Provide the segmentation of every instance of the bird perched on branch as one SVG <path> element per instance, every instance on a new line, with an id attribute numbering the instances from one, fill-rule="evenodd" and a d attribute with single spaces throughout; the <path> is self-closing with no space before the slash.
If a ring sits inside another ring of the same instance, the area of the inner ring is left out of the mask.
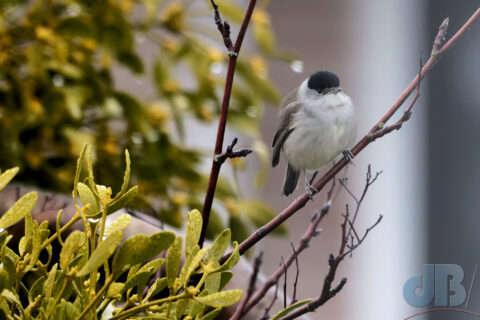
<path id="1" fill-rule="evenodd" d="M 279 119 L 272 146 L 273 150 L 272 167 L 278 165 L 282 149 L 285 154 L 288 164 L 283 189 L 283 195 L 288 196 L 296 189 L 301 171 L 304 173 L 306 191 L 312 199 L 312 191 L 316 191 L 312 184 L 313 179 L 308 181 L 306 171 L 314 171 L 334 160 L 336 156 L 343 152 L 348 161 L 354 157 L 349 150 L 353 144 L 356 134 L 356 118 L 353 103 L 347 94 L 341 89 L 338 76 L 330 71 L 318 71 L 303 81 L 301 85 L 285 97 L 281 104 L 281 109 L 279 113 Z"/>

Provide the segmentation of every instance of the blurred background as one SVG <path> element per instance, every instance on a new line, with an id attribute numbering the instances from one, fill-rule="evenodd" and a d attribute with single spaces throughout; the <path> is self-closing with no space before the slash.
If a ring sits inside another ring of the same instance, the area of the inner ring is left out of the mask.
<path id="1" fill-rule="evenodd" d="M 220 37 L 213 24 L 208 1 L 80 1 L 50 1 L 48 7 L 41 1 L 0 1 L 0 167 L 22 166 L 21 181 L 66 193 L 70 190 L 75 160 L 83 142 L 92 143 L 96 150 L 98 181 L 117 188 L 122 178 L 124 147 L 132 152 L 133 180 L 142 189 L 138 207 L 175 226 L 181 226 L 187 209 L 201 208 L 214 144 L 226 62 Z M 439 26 L 445 17 L 450 17 L 448 38 L 472 15 L 479 5 L 478 0 L 443 0 L 417 1 L 278 0 L 260 1 L 240 56 L 225 145 L 238 135 L 241 147 L 253 147 L 256 154 L 223 167 L 209 234 L 211 238 L 226 226 L 232 228 L 233 237 L 240 241 L 303 193 L 301 187 L 289 198 L 281 197 L 285 161 L 277 168 L 270 168 L 270 147 L 276 123 L 278 100 L 316 70 L 327 69 L 339 74 L 341 86 L 355 102 L 358 118 L 358 138 L 366 133 L 416 75 L 421 51 L 426 62 Z M 475 165 L 480 162 L 478 117 L 480 110 L 480 26 L 478 21 L 422 82 L 422 93 L 410 121 L 401 129 L 375 142 L 360 154 L 346 172 L 351 190 L 358 195 L 363 188 L 368 163 L 382 174 L 369 191 L 361 209 L 357 230 L 364 230 L 383 214 L 383 221 L 339 268 L 337 282 L 344 276 L 349 280 L 341 293 L 311 315 L 311 319 L 370 319 L 387 318 L 403 319 L 425 309 L 410 307 L 402 297 L 403 284 L 427 263 L 449 263 L 463 266 L 467 290 L 480 257 L 477 253 L 477 215 L 480 172 Z M 355 205 L 350 197 L 342 191 L 321 227 L 323 232 L 312 240 L 311 247 L 299 257 L 300 275 L 296 298 L 317 297 L 328 269 L 328 254 L 339 252 L 341 219 L 346 204 Z M 309 224 L 312 213 L 323 205 L 324 191 L 289 221 L 288 228 L 258 244 L 257 250 L 264 250 L 263 272 L 268 276 L 291 251 L 290 241 L 296 244 Z M 222 15 L 231 22 L 234 39 L 247 1 L 218 1 Z M 480 313 L 480 285 L 474 285 L 468 309 Z M 430 319 L 467 319 L 468 315 L 446 312 L 433 314 Z M 290 292 L 295 270 L 289 270 Z"/>

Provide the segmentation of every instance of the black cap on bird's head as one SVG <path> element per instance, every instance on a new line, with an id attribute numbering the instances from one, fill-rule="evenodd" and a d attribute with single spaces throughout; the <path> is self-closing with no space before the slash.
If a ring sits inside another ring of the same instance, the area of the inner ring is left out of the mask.
<path id="1" fill-rule="evenodd" d="M 339 84 L 339 79 L 337 75 L 332 72 L 328 71 L 318 71 L 311 75 L 308 80 L 308 88 L 316 91 L 322 93 L 329 89 L 338 88 L 340 83 Z"/>

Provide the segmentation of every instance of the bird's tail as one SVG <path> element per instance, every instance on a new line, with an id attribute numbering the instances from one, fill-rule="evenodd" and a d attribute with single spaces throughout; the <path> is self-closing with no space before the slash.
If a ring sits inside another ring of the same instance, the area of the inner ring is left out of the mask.
<path id="1" fill-rule="evenodd" d="M 296 188 L 297 186 L 300 174 L 300 171 L 295 170 L 290 164 L 288 164 L 286 173 L 285 182 L 284 180 L 283 194 L 286 196 L 290 195 Z"/>

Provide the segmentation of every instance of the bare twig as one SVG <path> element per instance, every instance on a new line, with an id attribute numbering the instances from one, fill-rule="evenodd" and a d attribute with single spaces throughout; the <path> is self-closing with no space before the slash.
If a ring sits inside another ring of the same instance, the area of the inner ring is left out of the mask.
<path id="1" fill-rule="evenodd" d="M 283 298 L 284 300 L 283 303 L 285 309 L 287 306 L 287 273 L 288 269 L 285 264 L 283 257 L 281 257 L 281 264 L 283 268 L 284 272 L 284 281 L 283 294 Z"/>
<path id="2" fill-rule="evenodd" d="M 227 150 L 223 153 L 219 155 L 215 156 L 214 160 L 220 164 L 223 164 L 227 158 L 232 158 L 245 157 L 254 151 L 253 150 L 253 149 L 248 148 L 244 148 L 237 151 L 233 151 L 233 147 L 235 146 L 239 139 L 235 138 L 234 139 L 231 144 L 227 148 Z"/>
<path id="3" fill-rule="evenodd" d="M 218 29 L 222 35 L 225 46 L 229 51 L 233 51 L 233 45 L 232 41 L 230 37 L 230 26 L 228 22 L 226 21 L 222 21 L 218 8 L 218 5 L 213 1 L 215 0 L 211 0 L 212 7 L 214 8 L 214 20 L 216 24 Z"/>
<path id="4" fill-rule="evenodd" d="M 253 266 L 253 270 L 252 274 L 250 278 L 249 284 L 246 296 L 244 298 L 239 306 L 229 320 L 238 320 L 242 318 L 244 308 L 246 304 L 249 300 L 255 290 L 255 286 L 257 279 L 260 267 L 262 263 L 263 255 L 263 251 L 259 251 L 261 252 L 258 254 L 254 260 Z"/>
<path id="5" fill-rule="evenodd" d="M 319 234 L 317 227 L 330 210 L 332 202 L 338 194 L 338 191 L 334 196 L 333 194 L 336 184 L 336 180 L 333 178 L 330 188 L 327 193 L 325 201 L 320 213 L 317 211 L 313 214 L 311 222 L 308 228 L 300 240 L 299 243 L 290 256 L 286 259 L 285 264 L 287 269 L 293 262 L 301 252 L 308 248 L 311 239 Z M 280 278 L 284 273 L 285 269 L 283 266 L 280 266 L 267 280 L 263 285 L 253 296 L 244 308 L 243 313 L 246 313 L 264 297 L 267 292 L 272 286 L 277 285 Z"/>
<path id="6" fill-rule="evenodd" d="M 313 300 L 306 305 L 296 310 L 282 319 L 293 319 L 305 313 L 312 312 L 324 304 L 338 293 L 346 283 L 346 278 L 343 278 L 338 285 L 332 288 L 332 284 L 335 278 L 336 272 L 339 265 L 347 255 L 351 255 L 353 251 L 361 245 L 371 230 L 377 226 L 381 221 L 383 217 L 381 214 L 374 224 L 367 228 L 362 237 L 359 236 L 354 226 L 354 220 L 357 216 L 360 207 L 364 199 L 370 185 L 374 183 L 380 174 L 378 173 L 372 178 L 371 167 L 369 164 L 366 176 L 365 185 L 361 195 L 358 199 L 350 190 L 349 193 L 356 202 L 355 214 L 352 220 L 350 218 L 350 212 L 348 204 L 345 207 L 345 213 L 343 216 L 344 220 L 341 226 L 341 242 L 339 251 L 336 258 L 332 253 L 329 258 L 329 270 L 325 278 L 321 294 L 319 297 Z M 342 182 L 342 186 L 348 190 L 348 188 L 344 182 Z"/>
<path id="7" fill-rule="evenodd" d="M 296 268 L 296 275 L 293 287 L 293 292 L 292 299 L 290 303 L 290 305 L 291 305 L 297 302 L 296 296 L 298 280 L 299 276 L 299 270 L 298 255 L 292 242 L 290 242 L 293 252 L 295 258 Z"/>
<path id="8" fill-rule="evenodd" d="M 234 46 L 232 48 L 229 32 L 229 28 L 228 23 L 222 21 L 214 0 L 210 0 L 215 12 L 215 21 L 222 35 L 224 42 L 229 53 L 228 68 L 225 83 L 224 92 L 218 126 L 214 154 L 207 191 L 205 196 L 204 205 L 202 211 L 202 215 L 203 221 L 201 234 L 199 240 L 200 247 L 202 247 L 205 237 L 217 183 L 220 170 L 222 163 L 215 159 L 222 154 L 223 143 L 225 132 L 230 99 L 232 89 L 233 81 L 238 55 L 256 3 L 256 0 L 250 0 Z"/>
<path id="9" fill-rule="evenodd" d="M 398 121 L 393 124 L 378 130 L 370 134 L 370 138 L 372 141 L 377 139 L 391 132 L 392 131 L 401 129 L 402 125 L 410 119 L 412 112 L 413 107 L 420 96 L 421 73 L 423 66 L 422 57 L 420 57 L 419 64 L 418 80 L 417 83 L 416 93 L 411 103 L 402 116 Z M 437 37 L 438 39 L 438 34 Z"/>
<path id="10" fill-rule="evenodd" d="M 264 315 L 262 316 L 261 320 L 268 320 L 269 318 L 269 313 L 275 302 L 277 298 L 278 294 L 278 281 L 275 286 L 275 292 L 274 297 L 273 297 L 271 302 L 270 303 L 265 309 Z"/>
<path id="11" fill-rule="evenodd" d="M 372 134 L 384 128 L 389 119 L 395 114 L 405 101 L 415 89 L 423 78 L 433 67 L 443 54 L 455 44 L 465 33 L 470 26 L 477 20 L 480 15 L 480 9 L 478 9 L 453 37 L 431 56 L 421 70 L 420 77 L 416 76 L 387 112 L 382 116 L 372 128 L 352 149 L 351 153 L 356 156 L 368 145 L 376 139 L 372 139 Z M 240 254 L 242 254 L 294 214 L 304 207 L 307 202 L 311 198 L 305 193 L 294 201 L 273 219 L 250 235 L 248 238 L 239 245 Z M 348 164 L 348 160 L 343 158 L 319 180 L 315 183 L 313 193 L 314 194 L 323 189 L 326 184 Z M 446 27 L 443 22 L 435 39 L 445 38 Z M 229 251 L 220 261 L 224 261 L 231 255 L 232 251 Z"/>

